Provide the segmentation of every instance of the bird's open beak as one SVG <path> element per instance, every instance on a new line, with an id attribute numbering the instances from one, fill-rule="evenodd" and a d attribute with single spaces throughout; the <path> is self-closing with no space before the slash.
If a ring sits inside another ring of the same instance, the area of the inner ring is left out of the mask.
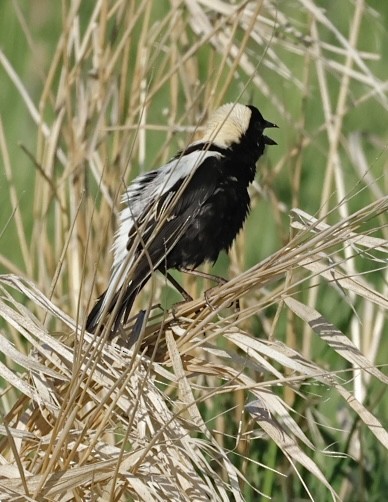
<path id="1" fill-rule="evenodd" d="M 267 136 L 263 135 L 262 137 L 264 141 L 264 144 L 269 145 L 277 145 L 277 143 L 272 139 Z"/>
<path id="2" fill-rule="evenodd" d="M 272 139 L 267 136 L 263 135 L 263 139 L 265 144 L 268 145 L 277 145 L 277 143 Z M 268 121 L 265 121 L 265 124 L 264 129 L 267 128 L 277 128 L 279 127 L 275 124 Z"/>

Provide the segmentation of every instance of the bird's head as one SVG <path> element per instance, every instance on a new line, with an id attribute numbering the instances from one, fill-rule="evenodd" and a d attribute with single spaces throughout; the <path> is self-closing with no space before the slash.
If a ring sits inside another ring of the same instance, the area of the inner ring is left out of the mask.
<path id="1" fill-rule="evenodd" d="M 275 141 L 263 134 L 264 130 L 271 127 L 276 128 L 277 126 L 269 121 L 265 120 L 257 108 L 253 106 L 248 106 L 237 103 L 228 103 L 215 110 L 207 122 L 201 142 L 210 142 L 221 148 L 243 149 L 259 151 L 262 153 L 265 145 L 277 145 Z"/>

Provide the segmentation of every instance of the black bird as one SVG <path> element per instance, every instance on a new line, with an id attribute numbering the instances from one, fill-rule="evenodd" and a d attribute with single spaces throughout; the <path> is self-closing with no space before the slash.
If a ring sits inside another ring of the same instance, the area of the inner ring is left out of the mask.
<path id="1" fill-rule="evenodd" d="M 87 317 L 86 330 L 94 332 L 104 313 L 113 314 L 115 327 L 127 319 L 136 297 L 155 270 L 166 273 L 168 269 L 194 269 L 206 261 L 215 262 L 221 250 L 228 251 L 242 226 L 250 210 L 249 185 L 254 179 L 257 161 L 263 153 L 266 145 L 276 145 L 275 141 L 264 135 L 264 129 L 278 126 L 264 119 L 256 107 L 239 104 L 225 104 L 215 111 L 211 117 L 200 140 L 192 143 L 165 165 L 138 177 L 130 184 L 122 198 L 124 208 L 119 215 L 119 224 L 113 247 L 114 261 L 107 290 L 101 296 Z"/>

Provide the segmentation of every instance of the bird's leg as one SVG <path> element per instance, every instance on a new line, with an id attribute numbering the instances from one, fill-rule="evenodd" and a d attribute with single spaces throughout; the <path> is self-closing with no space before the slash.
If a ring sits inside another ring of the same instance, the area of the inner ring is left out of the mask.
<path id="1" fill-rule="evenodd" d="M 183 273 L 186 273 L 194 276 L 209 280 L 216 282 L 218 286 L 225 284 L 227 282 L 224 278 L 214 275 L 206 273 L 205 272 L 191 269 L 183 268 L 185 267 L 179 267 L 181 268 L 177 269 Z M 214 308 L 211 304 L 209 300 L 209 293 L 215 288 L 210 288 L 204 292 L 204 297 L 206 305 L 211 309 L 214 310 Z"/>
<path id="2" fill-rule="evenodd" d="M 217 283 L 218 286 L 227 283 L 227 280 L 219 276 L 192 269 L 184 268 L 185 267 L 180 267 L 177 269 L 183 273 L 210 280 Z"/>
<path id="3" fill-rule="evenodd" d="M 216 288 L 214 287 L 207 289 L 204 293 L 205 302 L 208 307 L 213 310 L 215 310 L 214 306 L 213 306 L 210 301 L 209 294 Z M 231 303 L 226 307 L 229 308 L 234 306 L 236 310 L 236 311 L 240 312 L 240 303 L 239 299 L 237 299 Z M 226 280 L 225 283 L 227 282 Z"/>
<path id="4" fill-rule="evenodd" d="M 178 281 L 175 280 L 170 273 L 167 273 L 166 276 L 170 283 L 175 287 L 177 291 L 181 294 L 185 301 L 192 301 L 193 299 L 178 282 Z"/>
<path id="5" fill-rule="evenodd" d="M 200 271 L 180 267 L 178 270 L 184 273 L 187 273 L 199 277 L 206 279 L 211 280 L 217 283 L 217 287 L 226 284 L 228 281 L 222 277 L 210 274 Z M 209 293 L 215 288 L 213 287 L 208 289 L 204 292 L 204 296 L 205 300 L 207 306 L 213 310 L 215 309 L 211 304 L 209 298 Z M 238 299 L 230 305 L 235 305 L 237 311 L 240 311 L 240 303 Z"/>
<path id="6" fill-rule="evenodd" d="M 177 320 L 176 314 L 176 310 L 178 306 L 183 304 L 186 302 L 192 301 L 193 299 L 187 292 L 170 273 L 166 272 L 166 277 L 169 281 L 176 289 L 182 296 L 185 300 L 175 303 L 172 307 L 172 314 L 175 320 Z"/>

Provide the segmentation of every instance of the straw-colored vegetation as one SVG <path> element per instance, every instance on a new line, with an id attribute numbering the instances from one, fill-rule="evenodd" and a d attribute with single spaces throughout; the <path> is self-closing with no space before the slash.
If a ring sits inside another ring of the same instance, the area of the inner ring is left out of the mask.
<path id="1" fill-rule="evenodd" d="M 1 383 L 0 500 L 266 500 L 383 500 L 388 488 L 386 376 L 387 350 L 387 214 L 386 147 L 388 98 L 386 76 L 385 1 L 374 11 L 362 0 L 336 2 L 312 1 L 142 0 L 50 1 L 16 2 L 0 4 L 1 32 L 0 68 L 4 99 L 0 112 L 1 195 L 0 262 Z M 139 298 L 135 310 L 146 309 L 145 321 L 131 350 L 124 345 L 133 330 L 129 324 L 116 343 L 84 332 L 85 313 L 107 284 L 119 196 L 127 182 L 140 172 L 157 167 L 191 140 L 211 109 L 227 101 L 252 102 L 281 128 L 272 135 L 278 142 L 259 163 L 259 175 L 252 189 L 253 211 L 229 258 L 221 258 L 213 270 L 231 280 L 222 286 L 177 276 L 195 300 L 171 306 L 181 299 L 157 273 Z"/>

